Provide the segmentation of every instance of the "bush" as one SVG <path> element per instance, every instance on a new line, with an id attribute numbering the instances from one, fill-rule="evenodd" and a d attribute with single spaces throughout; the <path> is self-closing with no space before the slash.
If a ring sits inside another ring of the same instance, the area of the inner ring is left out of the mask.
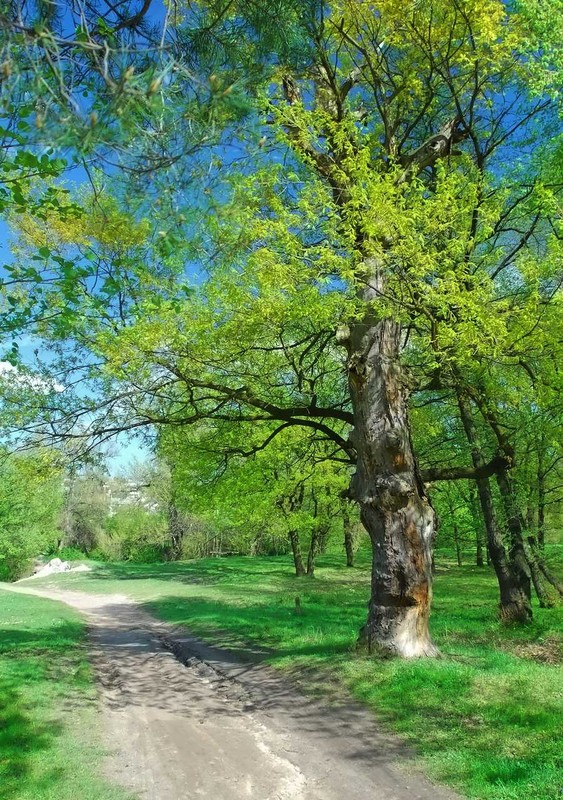
<path id="1" fill-rule="evenodd" d="M 62 503 L 62 480 L 60 471 L 54 466 L 52 458 L 48 452 L 38 451 L 31 456 L 4 457 L 0 463 L 0 580 L 16 580 L 30 571 L 32 559 L 56 546 L 59 535 L 57 521 Z"/>
<path id="2" fill-rule="evenodd" d="M 165 560 L 169 546 L 168 525 L 164 515 L 133 506 L 127 506 L 119 509 L 113 516 L 108 518 L 104 534 L 99 537 L 99 550 L 107 560 L 131 561 L 141 563 L 152 563 Z"/>
<path id="3" fill-rule="evenodd" d="M 48 554 L 52 557 L 57 557 L 64 561 L 76 561 L 91 557 L 90 555 L 85 553 L 76 547 L 67 546 L 56 550 L 53 550 Z"/>

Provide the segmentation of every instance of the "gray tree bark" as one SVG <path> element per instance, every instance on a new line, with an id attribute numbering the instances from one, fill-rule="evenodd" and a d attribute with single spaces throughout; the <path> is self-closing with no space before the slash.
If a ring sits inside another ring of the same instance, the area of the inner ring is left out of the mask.
<path id="1" fill-rule="evenodd" d="M 353 324 L 340 340 L 348 348 L 347 372 L 354 419 L 351 440 L 357 452 L 356 471 L 350 486 L 351 496 L 358 502 L 362 522 L 371 539 L 373 556 L 372 561 L 371 594 L 367 620 L 359 637 L 371 651 L 385 652 L 405 657 L 433 656 L 438 653 L 429 635 L 429 620 L 432 591 L 432 548 L 436 526 L 435 513 L 426 495 L 412 448 L 408 415 L 408 391 L 403 380 L 400 363 L 401 326 L 391 318 L 378 320 L 369 309 L 362 322 Z M 376 259 L 368 259 L 366 263 L 366 287 L 362 297 L 368 309 L 383 291 L 383 281 Z"/>
<path id="2" fill-rule="evenodd" d="M 497 525 L 492 495 L 488 478 L 480 478 L 476 481 L 479 500 L 481 505 L 488 541 L 488 550 L 498 581 L 500 593 L 500 616 L 507 621 L 526 621 L 532 619 L 530 583 L 529 575 L 524 577 L 521 570 L 513 565 L 505 549 L 502 537 Z M 458 403 L 462 424 L 470 447 L 473 464 L 476 469 L 482 468 L 486 461 L 481 450 L 471 412 L 469 402 L 462 392 L 458 392 Z"/>

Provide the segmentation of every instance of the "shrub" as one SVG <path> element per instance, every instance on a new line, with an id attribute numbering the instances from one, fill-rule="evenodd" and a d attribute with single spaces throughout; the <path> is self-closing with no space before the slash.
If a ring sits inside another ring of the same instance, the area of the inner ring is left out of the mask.
<path id="1" fill-rule="evenodd" d="M 62 479 L 51 455 L 44 451 L 36 451 L 33 455 L 4 457 L 0 463 L 0 580 L 15 580 L 30 571 L 32 558 L 56 546 L 59 536 L 57 521 L 62 503 Z"/>

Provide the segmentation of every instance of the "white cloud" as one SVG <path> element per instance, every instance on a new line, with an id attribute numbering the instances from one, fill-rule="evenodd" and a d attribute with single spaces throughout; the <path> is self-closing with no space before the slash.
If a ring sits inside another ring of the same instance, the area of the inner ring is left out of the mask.
<path id="1" fill-rule="evenodd" d="M 0 361 L 0 381 L 10 384 L 17 387 L 26 388 L 36 392 L 47 393 L 51 391 L 62 392 L 65 387 L 56 381 L 44 378 L 40 376 L 22 372 L 15 366 L 9 362 L 5 361 Z"/>

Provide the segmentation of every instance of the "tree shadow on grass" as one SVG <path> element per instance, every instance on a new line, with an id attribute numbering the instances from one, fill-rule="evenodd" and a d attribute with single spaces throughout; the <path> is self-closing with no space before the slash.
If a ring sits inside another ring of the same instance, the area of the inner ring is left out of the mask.
<path id="1" fill-rule="evenodd" d="M 21 688 L 24 684 L 28 689 L 33 682 L 38 680 L 37 650 L 34 646 L 33 636 L 24 631 L 10 631 L 8 638 L 10 648 L 19 640 L 29 652 L 28 656 L 18 657 L 18 652 L 1 653 L 4 636 L 0 634 L 0 791 L 2 800 L 21 796 L 23 789 L 38 799 L 63 770 L 52 766 L 46 771 L 42 769 L 40 774 L 34 774 L 33 764 L 39 753 L 48 753 L 54 741 L 63 732 L 60 721 L 39 721 L 33 704 L 25 699 Z M 33 697 L 33 690 L 28 694 Z"/>
<path id="2" fill-rule="evenodd" d="M 51 786 L 56 777 L 61 774 L 62 769 L 53 767 L 39 775 L 33 774 L 32 764 L 35 757 L 41 751 L 48 752 L 52 745 L 54 739 L 60 735 L 62 730 L 60 723 L 38 724 L 34 718 L 33 711 L 23 708 L 20 693 L 13 687 L 13 681 L 0 678 L 0 789 L 2 800 L 21 796 L 22 790 L 27 790 L 33 796 L 39 798 L 47 787 Z"/>
<path id="3" fill-rule="evenodd" d="M 77 662 L 76 650 L 71 654 L 70 647 L 76 648 L 82 627 L 79 623 L 66 622 L 53 628 L 31 630 L 11 628 L 0 631 L 0 797 L 4 800 L 24 796 L 40 798 L 60 780 L 65 771 L 63 766 L 49 763 L 49 753 L 64 730 L 63 718 L 65 714 L 94 701 L 93 697 L 84 696 L 78 689 Z M 65 672 L 65 681 L 59 680 Z"/>
<path id="4" fill-rule="evenodd" d="M 177 562 L 169 562 L 149 564 L 140 564 L 129 562 L 106 563 L 96 568 L 87 578 L 94 580 L 146 580 L 151 579 L 189 583 L 204 583 L 208 584 L 226 582 L 234 578 L 238 581 L 253 580 L 257 578 L 256 567 L 250 561 L 250 557 L 229 557 Z M 291 578 L 290 562 L 281 558 L 277 560 L 267 558 L 266 573 L 267 577 L 276 576 L 283 578 Z"/>
<path id="5" fill-rule="evenodd" d="M 254 662 L 275 659 L 310 657 L 320 661 L 351 653 L 364 613 L 363 605 L 355 606 L 302 603 L 298 613 L 294 604 L 294 597 L 287 595 L 283 597 L 267 597 L 265 602 L 252 602 L 232 603 L 200 596 L 185 597 L 179 596 L 167 596 L 146 602 L 141 606 L 152 615 L 173 624 L 181 625 L 227 649 L 244 659 Z"/>
<path id="6" fill-rule="evenodd" d="M 342 558 L 331 556 L 319 557 L 317 569 L 321 572 L 314 580 L 308 577 L 298 579 L 294 573 L 291 557 L 285 556 L 259 557 L 260 571 L 256 569 L 257 558 L 250 556 L 233 556 L 201 559 L 187 561 L 140 564 L 129 562 L 106 563 L 95 568 L 87 577 L 93 580 L 145 580 L 152 579 L 185 583 L 203 583 L 207 584 L 226 583 L 234 581 L 238 584 L 255 583 L 261 580 L 278 580 L 303 585 L 309 582 L 322 583 L 322 572 L 323 568 L 335 569 L 342 566 Z M 331 577 L 331 583 L 348 583 L 358 572 L 350 571 L 345 579 L 338 581 Z"/>

